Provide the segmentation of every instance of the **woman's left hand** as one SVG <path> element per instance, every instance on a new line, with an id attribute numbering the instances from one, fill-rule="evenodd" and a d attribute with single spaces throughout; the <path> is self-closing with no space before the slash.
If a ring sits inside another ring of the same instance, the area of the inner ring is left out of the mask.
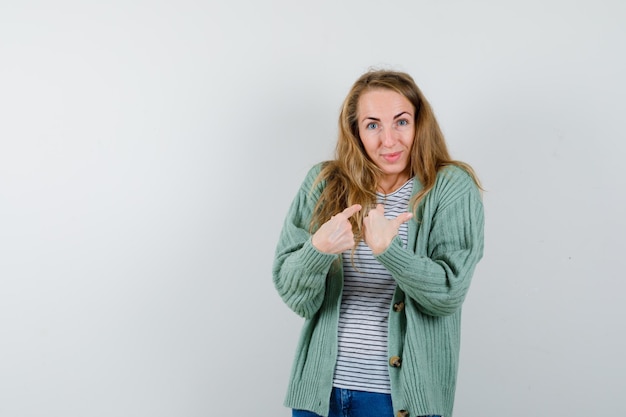
<path id="1" fill-rule="evenodd" d="M 412 213 L 408 212 L 403 213 L 392 219 L 385 218 L 384 213 L 384 204 L 378 204 L 375 209 L 370 210 L 363 222 L 364 228 L 364 238 L 365 242 L 370 248 L 375 256 L 385 251 L 398 233 L 400 225 L 413 217 Z"/>

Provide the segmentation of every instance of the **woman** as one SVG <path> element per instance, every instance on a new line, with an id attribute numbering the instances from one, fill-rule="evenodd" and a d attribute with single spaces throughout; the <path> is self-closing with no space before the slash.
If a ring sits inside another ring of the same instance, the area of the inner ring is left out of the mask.
<path id="1" fill-rule="evenodd" d="M 451 159 L 442 134 L 429 104 L 409 74 L 390 71 L 372 71 L 361 76 L 352 87 L 341 109 L 335 159 L 315 166 L 307 175 L 288 212 L 277 246 L 273 269 L 274 284 L 283 300 L 292 310 L 306 319 L 299 342 L 285 404 L 293 409 L 293 417 L 334 416 L 372 417 L 452 415 L 459 354 L 461 306 L 468 290 L 473 272 L 483 253 L 483 211 L 478 180 L 469 165 Z"/>

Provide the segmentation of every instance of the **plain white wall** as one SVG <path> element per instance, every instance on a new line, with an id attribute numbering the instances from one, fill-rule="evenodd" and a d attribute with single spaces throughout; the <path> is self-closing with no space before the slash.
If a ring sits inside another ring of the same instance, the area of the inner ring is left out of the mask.
<path id="1" fill-rule="evenodd" d="M 309 166 L 332 155 L 339 107 L 352 82 L 370 66 L 384 66 L 410 72 L 433 104 L 454 156 L 474 165 L 485 185 L 486 249 L 465 305 L 462 358 L 455 411 L 456 416 L 624 415 L 624 333 L 626 174 L 625 82 L 626 4 L 622 0 L 430 1 L 118 1 L 112 2 L 4 0 L 0 8 L 0 416 L 213 416 L 222 415 L 289 416 L 282 402 L 301 321 L 281 303 L 270 280 L 273 250 L 288 205 Z"/>

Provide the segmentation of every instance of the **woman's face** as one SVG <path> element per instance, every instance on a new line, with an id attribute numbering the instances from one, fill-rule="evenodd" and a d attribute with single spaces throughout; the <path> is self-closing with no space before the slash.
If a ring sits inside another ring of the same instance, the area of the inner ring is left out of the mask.
<path id="1" fill-rule="evenodd" d="M 408 99 L 395 91 L 386 89 L 373 89 L 365 92 L 361 95 L 357 104 L 358 129 L 360 138 L 367 154 L 370 158 L 384 173 L 382 185 L 383 191 L 391 191 L 401 185 L 408 180 L 410 173 L 409 165 L 411 148 L 415 137 L 415 109 Z"/>

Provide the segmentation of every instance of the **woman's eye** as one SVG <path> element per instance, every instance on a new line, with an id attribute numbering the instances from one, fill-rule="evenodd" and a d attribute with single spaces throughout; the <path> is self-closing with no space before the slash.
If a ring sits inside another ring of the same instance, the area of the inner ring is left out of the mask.
<path id="1" fill-rule="evenodd" d="M 366 128 L 370 130 L 372 130 L 378 128 L 378 123 L 372 122 L 373 123 L 369 123 Z"/>
<path id="2" fill-rule="evenodd" d="M 399 127 L 400 126 L 404 126 L 408 125 L 408 120 L 404 119 L 400 120 L 398 122 Z"/>

